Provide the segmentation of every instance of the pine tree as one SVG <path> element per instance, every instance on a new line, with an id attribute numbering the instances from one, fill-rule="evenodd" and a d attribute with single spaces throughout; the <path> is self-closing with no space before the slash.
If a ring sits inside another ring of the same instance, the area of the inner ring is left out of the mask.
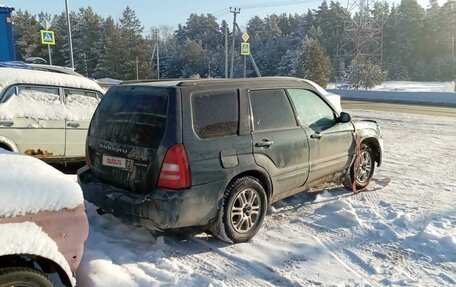
<path id="1" fill-rule="evenodd" d="M 76 22 L 72 25 L 74 33 L 72 33 L 73 41 L 74 59 L 76 71 L 86 76 L 91 78 L 94 76 L 94 72 L 99 60 L 99 55 L 103 52 L 99 40 L 102 36 L 103 31 L 102 27 L 103 19 L 93 11 L 90 6 L 87 8 L 80 8 L 78 13 Z"/>
<path id="2" fill-rule="evenodd" d="M 121 42 L 120 31 L 119 27 L 112 18 L 113 17 L 108 17 L 103 24 L 102 32 L 103 30 L 102 36 L 99 40 L 98 46 L 101 46 L 102 52 L 99 56 L 99 60 L 95 68 L 94 75 L 95 78 L 102 78 L 106 77 L 116 79 L 122 79 L 122 73 L 121 68 L 122 64 L 121 57 L 121 48 L 118 44 Z"/>
<path id="3" fill-rule="evenodd" d="M 144 28 L 133 10 L 127 6 L 123 12 L 122 17 L 119 21 L 120 23 L 119 27 L 120 31 L 120 40 L 117 44 L 120 48 L 120 58 L 116 61 L 121 61 L 120 67 L 121 73 L 120 79 L 125 80 L 129 80 L 136 79 L 136 61 L 138 61 L 138 75 L 140 79 L 152 78 L 151 56 L 152 50 L 149 44 L 142 35 Z"/>
<path id="4" fill-rule="evenodd" d="M 303 42 L 303 50 L 297 64 L 296 68 L 296 76 L 308 79 L 313 81 L 318 84 L 324 88 L 326 87 L 329 81 L 331 72 L 331 66 L 329 58 L 326 53 L 325 49 L 321 45 L 318 40 L 308 37 L 306 37 Z"/>
<path id="5" fill-rule="evenodd" d="M 352 61 L 349 67 L 348 72 L 348 83 L 350 87 L 357 89 L 361 87 L 368 89 L 372 88 L 380 84 L 384 81 L 386 77 L 386 73 L 382 71 L 380 67 L 372 63 L 367 56 L 358 54 Z"/>
<path id="6" fill-rule="evenodd" d="M 16 57 L 20 60 L 23 60 L 28 57 L 35 56 L 41 56 L 40 49 L 41 51 L 40 42 L 40 26 L 36 18 L 27 11 L 18 10 L 15 14 L 15 25 L 13 26 L 15 38 Z"/>

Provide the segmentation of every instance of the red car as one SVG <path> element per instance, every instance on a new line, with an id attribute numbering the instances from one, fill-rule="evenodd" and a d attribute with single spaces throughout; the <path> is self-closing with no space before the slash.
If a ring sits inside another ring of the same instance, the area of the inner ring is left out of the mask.
<path id="1" fill-rule="evenodd" d="M 83 196 L 78 184 L 72 179 L 41 161 L 30 156 L 21 155 L 0 149 L 0 181 L 2 185 L 0 192 L 0 286 L 54 286 L 59 285 L 74 286 L 76 282 L 74 275 L 80 263 L 89 228 L 84 206 Z"/>

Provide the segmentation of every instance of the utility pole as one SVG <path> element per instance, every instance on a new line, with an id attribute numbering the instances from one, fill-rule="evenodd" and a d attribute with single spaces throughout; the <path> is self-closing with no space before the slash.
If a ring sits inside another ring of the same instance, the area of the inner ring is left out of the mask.
<path id="1" fill-rule="evenodd" d="M 225 43 L 225 78 L 228 78 L 228 24 L 226 24 L 224 29 Z"/>
<path id="2" fill-rule="evenodd" d="M 139 63 L 137 55 L 136 58 L 135 62 L 136 74 L 136 80 L 139 80 Z"/>
<path id="3" fill-rule="evenodd" d="M 72 37 L 71 30 L 70 17 L 68 5 L 68 0 L 65 0 L 66 14 L 67 18 L 68 34 L 70 50 L 70 58 L 71 68 L 75 69 L 74 68 L 74 61 L 73 54 Z"/>
<path id="4" fill-rule="evenodd" d="M 235 45 L 236 25 L 237 27 L 236 18 L 237 14 L 241 13 L 240 12 L 240 8 L 234 8 L 230 7 L 230 13 L 233 13 L 234 18 L 233 22 L 232 41 L 231 61 L 230 74 L 230 78 L 233 78 L 234 68 L 234 59 Z"/>
<path id="5" fill-rule="evenodd" d="M 47 45 L 48 47 L 49 61 L 49 65 L 53 66 L 52 65 L 52 62 L 51 49 L 49 44 Z"/>
<path id="6" fill-rule="evenodd" d="M 156 41 L 157 53 L 156 57 L 157 61 L 157 79 L 160 79 L 160 64 L 159 47 L 160 37 L 159 33 L 159 29 L 156 29 Z"/>
<path id="7" fill-rule="evenodd" d="M 451 25 L 452 43 L 452 56 L 454 59 L 455 55 L 455 39 L 454 18 L 454 5 L 455 1 L 453 0 L 451 3 Z M 455 88 L 456 90 L 456 85 Z"/>
<path id="8" fill-rule="evenodd" d="M 261 74 L 258 67 L 257 67 L 256 63 L 252 54 L 252 52 L 250 52 L 249 58 L 250 58 L 252 65 L 256 73 L 257 77 L 261 77 Z M 240 25 L 236 24 L 237 29 L 237 33 L 239 34 L 240 37 L 242 35 L 242 31 L 239 26 Z"/>

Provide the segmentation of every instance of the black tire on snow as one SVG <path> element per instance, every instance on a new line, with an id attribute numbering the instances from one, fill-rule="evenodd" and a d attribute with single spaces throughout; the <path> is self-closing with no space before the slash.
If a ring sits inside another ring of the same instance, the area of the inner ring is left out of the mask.
<path id="1" fill-rule="evenodd" d="M 21 267 L 14 267 L 12 268 L 8 268 L 0 269 L 0 287 L 20 286 L 39 287 L 55 287 L 53 283 L 48 279 L 47 275 L 37 270 L 31 268 Z"/>
<path id="2" fill-rule="evenodd" d="M 375 160 L 374 153 L 369 145 L 362 143 L 360 149 L 361 147 L 361 153 L 365 151 L 369 153 L 371 160 L 371 170 L 367 180 L 363 182 L 362 183 L 357 180 L 356 185 L 356 189 L 359 190 L 364 188 L 367 187 L 371 180 L 374 174 L 375 166 Z M 355 174 L 355 166 L 356 158 L 353 162 L 352 166 L 350 167 L 350 171 L 344 178 L 343 183 L 344 187 L 350 190 L 354 189 L 353 188 L 353 182 L 355 177 L 354 172 Z"/>
<path id="3" fill-rule="evenodd" d="M 249 176 L 245 176 L 236 179 L 229 184 L 225 191 L 217 217 L 209 227 L 209 232 L 216 237 L 223 241 L 230 243 L 239 243 L 247 241 L 254 237 L 261 227 L 263 221 L 266 214 L 267 206 L 267 198 L 265 190 L 258 180 Z M 234 202 L 240 193 L 247 189 L 255 190 L 259 200 L 258 202 L 260 207 L 259 210 L 258 215 L 253 226 L 248 231 L 241 233 L 235 230 L 231 217 L 231 209 L 233 206 Z"/>

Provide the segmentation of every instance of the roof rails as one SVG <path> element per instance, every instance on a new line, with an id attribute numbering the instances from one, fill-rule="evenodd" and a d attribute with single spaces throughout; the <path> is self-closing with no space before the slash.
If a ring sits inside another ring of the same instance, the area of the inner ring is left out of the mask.
<path id="1" fill-rule="evenodd" d="M 126 80 L 121 82 L 120 85 L 126 84 L 143 83 L 163 82 L 167 82 L 176 81 L 180 82 L 181 81 L 186 80 L 188 79 L 176 78 L 168 78 L 164 79 L 151 79 L 133 80 Z"/>
<path id="2" fill-rule="evenodd" d="M 6 61 L 4 62 L 0 62 L 0 67 L 14 68 L 31 69 L 28 65 L 21 61 Z"/>
<path id="3" fill-rule="evenodd" d="M 292 77 L 274 76 L 269 77 L 265 77 L 243 78 L 214 78 L 206 79 L 208 78 L 194 79 L 187 78 L 169 79 L 152 79 L 136 80 L 132 80 L 122 81 L 121 85 L 127 84 L 144 83 L 152 83 L 169 82 L 175 82 L 171 85 L 180 86 L 194 86 L 200 84 L 222 84 L 240 82 L 259 81 L 263 81 L 267 82 L 272 81 L 285 81 L 283 80 L 301 82 L 305 80 L 298 78 Z"/>
<path id="4" fill-rule="evenodd" d="M 293 77 L 273 76 L 269 76 L 271 77 L 264 77 L 242 78 L 223 78 L 201 79 L 191 79 L 185 80 L 179 83 L 178 86 L 187 86 L 196 85 L 199 83 L 203 84 L 212 83 L 218 84 L 237 82 L 261 81 L 267 81 L 265 82 L 276 81 L 281 81 L 286 80 L 291 81 L 289 80 L 295 81 L 302 82 L 302 79 L 297 78 Z"/>

